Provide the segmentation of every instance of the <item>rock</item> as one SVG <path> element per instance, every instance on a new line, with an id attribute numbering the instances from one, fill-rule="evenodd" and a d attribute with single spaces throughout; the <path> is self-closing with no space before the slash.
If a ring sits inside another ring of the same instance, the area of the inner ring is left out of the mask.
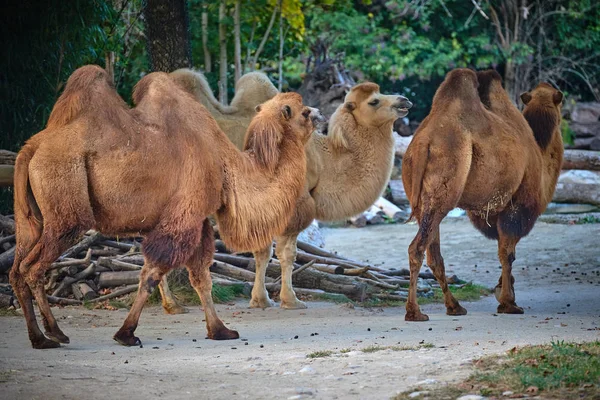
<path id="1" fill-rule="evenodd" d="M 591 123 L 600 121 L 600 102 L 582 102 L 576 104 L 571 112 L 571 120 L 575 122 L 582 123 Z"/>
<path id="2" fill-rule="evenodd" d="M 409 205 L 409 201 L 405 192 L 402 180 L 398 179 L 399 180 L 390 180 L 389 183 L 392 198 L 392 202 L 396 205 L 400 207 L 405 207 Z"/>
<path id="3" fill-rule="evenodd" d="M 593 212 L 598 210 L 598 207 L 594 205 L 584 204 L 580 204 L 550 203 L 546 209 L 545 214 L 577 214 Z"/>
<path id="4" fill-rule="evenodd" d="M 408 137 L 404 137 L 397 135 L 395 135 L 395 153 L 396 157 L 398 157 L 402 158 L 408 146 L 412 140 L 413 135 Z"/>
<path id="5" fill-rule="evenodd" d="M 511 396 L 515 393 L 511 391 L 506 391 L 502 393 L 502 396 L 509 397 L 507 396 Z"/>
<path id="6" fill-rule="evenodd" d="M 569 126 L 575 135 L 576 138 L 587 138 L 596 137 L 600 135 L 600 122 L 586 123 L 581 123 L 570 121 Z"/>
<path id="7" fill-rule="evenodd" d="M 600 184 L 600 172 L 596 171 L 578 170 L 568 170 L 560 174 L 558 182 L 561 183 L 566 183 L 589 184 Z"/>
<path id="8" fill-rule="evenodd" d="M 417 386 L 426 385 L 430 385 L 438 383 L 439 382 L 435 379 L 429 378 L 424 380 L 416 383 Z"/>
<path id="9" fill-rule="evenodd" d="M 418 391 L 408 394 L 409 399 L 410 398 L 415 398 L 423 396 L 425 396 L 430 393 L 427 391 Z"/>
<path id="10" fill-rule="evenodd" d="M 311 224 L 304 230 L 298 235 L 298 240 L 300 240 L 321 248 L 325 246 L 325 241 L 322 233 L 316 220 L 313 220 Z"/>
<path id="11" fill-rule="evenodd" d="M 459 208 L 456 208 L 452 210 L 446 215 L 449 217 L 462 217 L 466 215 L 466 211 Z"/>
<path id="12" fill-rule="evenodd" d="M 395 131 L 398 135 L 402 137 L 406 137 L 411 136 L 413 132 L 412 132 L 410 127 L 409 124 L 408 118 L 404 117 L 406 118 L 400 118 L 395 121 L 393 127 L 394 133 Z"/>
<path id="13" fill-rule="evenodd" d="M 316 373 L 315 369 L 309 366 L 306 366 L 304 367 L 297 372 L 302 375 L 307 375 Z"/>
<path id="14" fill-rule="evenodd" d="M 470 395 L 464 395 L 460 397 L 459 397 L 455 400 L 484 400 L 487 398 L 479 395 L 468 394 Z"/>

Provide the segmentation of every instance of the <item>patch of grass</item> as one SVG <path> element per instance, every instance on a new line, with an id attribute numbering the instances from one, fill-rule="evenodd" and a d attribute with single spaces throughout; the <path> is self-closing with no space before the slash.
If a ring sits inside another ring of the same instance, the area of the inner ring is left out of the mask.
<path id="1" fill-rule="evenodd" d="M 312 299 L 312 300 L 316 300 L 332 302 L 337 304 L 344 303 L 352 303 L 352 301 L 346 296 L 342 294 L 328 293 L 324 293 L 320 294 L 315 294 L 311 295 Z"/>
<path id="2" fill-rule="evenodd" d="M 342 354 L 348 353 L 352 351 L 350 348 L 343 348 L 345 349 L 341 349 L 340 352 Z"/>
<path id="3" fill-rule="evenodd" d="M 591 215 L 587 215 L 589 216 L 586 216 L 577 220 L 576 223 L 577 224 L 591 224 L 600 223 L 600 217 L 598 217 Z"/>
<path id="4" fill-rule="evenodd" d="M 459 384 L 440 388 L 427 388 L 428 393 L 425 397 L 433 399 L 455 398 L 461 394 L 474 393 L 491 397 L 499 397 L 504 391 L 511 391 L 517 396 L 539 396 L 543 398 L 562 399 L 600 398 L 600 341 L 579 344 L 557 341 L 547 345 L 513 348 L 504 356 L 493 356 L 477 360 L 474 364 L 478 371 L 464 382 Z M 399 394 L 395 399 L 400 400 L 408 399 L 409 394 L 420 389 L 416 389 Z"/>
<path id="5" fill-rule="evenodd" d="M 13 308 L 0 308 L 0 317 L 11 316 L 20 316 L 20 314 Z"/>
<path id="6" fill-rule="evenodd" d="M 129 306 L 125 301 L 117 299 L 110 299 L 108 302 L 109 306 L 114 308 L 117 309 L 129 308 L 130 304 Z"/>
<path id="7" fill-rule="evenodd" d="M 213 284 L 212 293 L 213 301 L 217 303 L 225 303 L 233 300 L 237 297 L 240 297 L 243 293 L 244 284 L 238 284 L 227 286 L 222 286 L 217 284 Z"/>
<path id="8" fill-rule="evenodd" d="M 4 370 L 0 371 L 0 383 L 4 383 L 9 381 L 10 377 L 17 371 L 14 370 Z"/>
<path id="9" fill-rule="evenodd" d="M 330 350 L 324 350 L 320 351 L 316 351 L 308 354 L 307 357 L 308 358 L 314 359 L 315 358 L 320 358 L 327 357 L 331 356 L 334 352 Z"/>
<path id="10" fill-rule="evenodd" d="M 424 343 L 416 346 L 381 346 L 375 345 L 364 348 L 360 351 L 367 353 L 371 353 L 383 350 L 402 351 L 415 351 L 423 348 L 427 349 L 435 347 L 432 343 Z"/>
<path id="11" fill-rule="evenodd" d="M 492 293 L 490 289 L 484 286 L 471 283 L 468 283 L 461 287 L 449 286 L 450 291 L 458 301 L 472 301 L 479 300 L 482 296 L 486 296 Z M 433 297 L 427 298 L 419 298 L 417 303 L 421 304 L 442 303 L 444 299 L 442 290 L 438 288 L 433 288 L 434 293 Z"/>
<path id="12" fill-rule="evenodd" d="M 212 291 L 212 298 L 215 303 L 225 303 L 233 300 L 237 297 L 243 296 L 243 284 L 238 284 L 227 286 L 213 284 Z M 201 302 L 195 290 L 188 284 L 184 284 L 178 285 L 170 284 L 170 288 L 173 295 L 179 304 L 184 305 L 201 305 Z M 148 301 L 149 304 L 157 305 L 161 304 L 160 290 L 154 290 Z"/>

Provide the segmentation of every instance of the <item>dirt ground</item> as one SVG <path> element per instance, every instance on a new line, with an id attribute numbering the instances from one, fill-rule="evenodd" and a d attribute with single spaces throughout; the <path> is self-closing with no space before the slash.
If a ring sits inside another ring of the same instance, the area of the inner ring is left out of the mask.
<path id="1" fill-rule="evenodd" d="M 306 311 L 286 311 L 276 308 L 261 310 L 247 309 L 247 299 L 217 307 L 222 319 L 241 334 L 240 340 L 222 342 L 206 340 L 202 313 L 198 308 L 185 315 L 167 317 L 158 306 L 145 309 L 137 333 L 144 343 L 143 348 L 123 348 L 111 339 L 126 315 L 126 311 L 91 311 L 81 308 L 53 309 L 72 343 L 59 349 L 31 350 L 22 317 L 0 317 L 0 398 L 5 399 L 147 399 L 151 398 L 176 399 L 385 399 L 410 388 L 435 382 L 454 382 L 469 375 L 471 360 L 487 354 L 501 353 L 515 346 L 544 343 L 554 340 L 587 341 L 600 339 L 600 225 L 559 225 L 538 223 L 531 234 L 518 245 L 515 269 L 517 303 L 526 309 L 525 315 L 495 315 L 497 302 L 493 296 L 471 303 L 463 303 L 470 313 L 463 317 L 445 316 L 443 305 L 427 305 L 422 308 L 431 317 L 429 322 L 405 322 L 403 308 L 369 309 L 312 301 Z M 406 249 L 416 230 L 416 225 L 386 225 L 358 229 L 352 228 L 325 229 L 327 248 L 351 257 L 397 268 L 407 267 Z M 448 271 L 464 279 L 491 286 L 496 283 L 499 273 L 495 242 L 484 239 L 462 218 L 442 224 L 442 248 Z M 414 346 L 428 342 L 434 347 L 400 351 L 389 349 L 373 352 L 360 351 L 370 346 Z M 332 351 L 333 355 L 317 358 L 306 358 L 315 351 Z"/>

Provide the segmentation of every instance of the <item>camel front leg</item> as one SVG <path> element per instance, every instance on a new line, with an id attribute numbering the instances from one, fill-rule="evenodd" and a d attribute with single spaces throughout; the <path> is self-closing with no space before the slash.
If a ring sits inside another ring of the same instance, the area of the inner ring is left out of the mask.
<path id="1" fill-rule="evenodd" d="M 277 239 L 276 254 L 280 262 L 282 275 L 280 296 L 281 302 L 280 307 L 286 309 L 303 309 L 307 308 L 305 303 L 297 299 L 292 284 L 292 273 L 297 251 L 296 246 L 297 238 L 298 234 L 291 234 L 286 236 L 282 236 Z"/>
<path id="2" fill-rule="evenodd" d="M 273 307 L 275 304 L 270 298 L 265 286 L 266 270 L 271 259 L 272 255 L 272 244 L 270 244 L 266 247 L 253 253 L 255 261 L 255 282 L 251 293 L 250 308 L 262 308 Z"/>
<path id="3" fill-rule="evenodd" d="M 169 274 L 165 274 L 162 278 L 158 286 L 161 296 L 162 306 L 166 314 L 176 315 L 177 314 L 183 314 L 188 312 L 188 309 L 178 304 L 171 291 L 168 283 L 167 276 Z"/>
<path id="4" fill-rule="evenodd" d="M 169 269 L 168 265 L 162 267 L 151 262 L 146 257 L 140 276 L 138 291 L 134 302 L 122 326 L 119 330 L 113 337 L 114 340 L 125 346 L 139 346 L 142 344 L 140 339 L 134 335 L 135 329 L 137 328 L 140 316 L 147 299 L 159 283 L 164 275 Z"/>
<path id="5" fill-rule="evenodd" d="M 214 234 L 211 226 L 208 220 L 204 220 L 201 244 L 192 256 L 185 264 L 188 269 L 190 277 L 190 281 L 200 298 L 205 314 L 206 325 L 208 333 L 208 338 L 215 340 L 226 340 L 240 338 L 237 331 L 228 329 L 219 318 L 215 309 L 212 297 L 212 281 L 209 268 L 212 263 L 212 259 L 214 251 Z"/>
<path id="6" fill-rule="evenodd" d="M 497 310 L 498 313 L 519 314 L 523 314 L 524 310 L 516 304 L 515 300 L 514 285 L 514 278 L 512 275 L 512 265 L 515 259 L 516 248 L 519 238 L 507 235 L 502 232 L 500 232 L 498 243 L 498 254 L 502 267 L 502 273 L 499 284 L 500 288 L 496 287 L 496 291 L 500 290 L 500 295 L 497 297 L 500 303 Z"/>

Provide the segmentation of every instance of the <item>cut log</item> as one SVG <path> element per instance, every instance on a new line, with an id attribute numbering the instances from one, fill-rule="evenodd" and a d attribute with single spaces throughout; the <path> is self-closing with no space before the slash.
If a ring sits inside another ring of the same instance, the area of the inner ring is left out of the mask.
<path id="1" fill-rule="evenodd" d="M 362 213 L 355 216 L 349 218 L 349 222 L 353 225 L 360 228 L 366 226 L 367 224 L 367 220 L 366 216 Z"/>
<path id="2" fill-rule="evenodd" d="M 48 302 L 51 304 L 56 304 L 65 306 L 68 305 L 81 305 L 82 301 L 77 300 L 73 299 L 64 298 L 53 296 L 47 296 Z"/>
<path id="3" fill-rule="evenodd" d="M 338 255 L 320 248 L 313 245 L 309 243 L 298 240 L 297 243 L 297 248 L 302 250 L 308 253 L 311 253 L 320 256 L 328 257 L 333 258 L 342 258 L 338 256 Z"/>
<path id="4" fill-rule="evenodd" d="M 124 285 L 129 285 L 134 284 L 139 282 L 140 270 L 136 271 L 129 271 L 107 272 L 103 272 L 99 274 L 98 279 L 98 288 L 106 288 Z"/>
<path id="5" fill-rule="evenodd" d="M 95 272 L 95 263 L 91 263 L 86 269 L 78 273 L 72 277 L 65 277 L 62 281 L 58 287 L 52 294 L 52 296 L 60 296 L 66 288 L 69 288 L 72 284 L 77 282 L 86 278 Z"/>
<path id="6" fill-rule="evenodd" d="M 114 291 L 106 295 L 101 296 L 94 299 L 89 300 L 90 303 L 95 303 L 104 301 L 133 292 L 138 290 L 138 286 L 137 284 L 135 285 L 130 285 L 120 289 Z"/>
<path id="7" fill-rule="evenodd" d="M 143 266 L 132 263 L 127 262 L 117 259 L 106 257 L 99 257 L 97 261 L 98 265 L 106 267 L 114 271 L 140 271 Z"/>
<path id="8" fill-rule="evenodd" d="M 385 221 L 384 217 L 377 211 L 372 211 L 370 210 L 377 207 L 370 207 L 372 208 L 368 210 L 363 213 L 367 221 L 367 224 L 371 225 L 375 225 L 384 223 Z M 378 209 L 378 210 L 382 212 L 383 211 Z"/>
<path id="9" fill-rule="evenodd" d="M 0 273 L 7 273 L 12 266 L 14 262 L 14 259 L 16 246 L 0 254 Z"/>
<path id="10" fill-rule="evenodd" d="M 94 232 L 90 235 L 85 237 L 78 243 L 72 247 L 59 258 L 59 262 L 66 258 L 73 258 L 83 251 L 86 250 L 98 241 L 104 237 L 98 232 Z"/>
<path id="11" fill-rule="evenodd" d="M 15 224 L 14 220 L 8 217 L 1 215 L 0 216 L 0 231 L 1 231 L 5 234 L 11 235 L 15 234 Z"/>
<path id="12" fill-rule="evenodd" d="M 16 309 L 16 297 L 12 296 L 6 294 L 0 293 L 0 309 L 6 309 L 10 307 L 15 307 Z"/>
<path id="13" fill-rule="evenodd" d="M 562 203 L 574 203 L 587 204 L 600 205 L 600 184 L 563 183 L 559 182 L 557 185 L 553 198 L 553 202 Z"/>
<path id="14" fill-rule="evenodd" d="M 294 287 L 303 288 L 319 289 L 330 292 L 343 294 L 353 300 L 362 302 L 367 296 L 368 285 L 364 282 L 360 282 L 353 278 L 342 275 L 334 275 L 312 269 L 309 269 L 294 277 Z"/>
<path id="15" fill-rule="evenodd" d="M 408 218 L 408 213 L 397 206 L 391 202 L 382 197 L 380 197 L 375 201 L 374 205 L 379 208 L 383 210 L 388 217 L 397 222 L 400 221 L 406 221 Z"/>
<path id="16" fill-rule="evenodd" d="M 402 180 L 390 180 L 389 185 L 393 202 L 397 206 L 405 207 L 409 206 L 409 201 L 406 194 L 403 184 Z"/>
<path id="17" fill-rule="evenodd" d="M 333 274 L 343 275 L 345 270 L 344 268 L 338 265 L 334 265 L 320 264 L 315 263 L 312 267 L 317 270 L 328 273 Z"/>
<path id="18" fill-rule="evenodd" d="M 4 149 L 0 150 L 0 164 L 3 165 L 14 165 L 17 155 L 17 153 L 7 150 L 2 150 Z"/>
<path id="19" fill-rule="evenodd" d="M 87 265 L 91 262 L 92 254 L 92 249 L 88 248 L 86 255 L 83 259 L 63 259 L 63 261 L 52 263 L 49 269 L 50 270 L 66 267 L 75 266 Z"/>
<path id="20" fill-rule="evenodd" d="M 74 296 L 77 300 L 90 300 L 98 297 L 98 295 L 87 283 L 83 282 L 80 282 L 72 284 L 72 292 Z"/>
<path id="21" fill-rule="evenodd" d="M 565 150 L 562 169 L 572 169 L 589 170 L 600 171 L 600 152 L 595 151 L 577 150 Z"/>
<path id="22" fill-rule="evenodd" d="M 140 251 L 141 248 L 139 244 L 135 243 L 135 244 L 117 241 L 111 240 L 104 240 L 99 244 L 106 246 L 118 249 L 124 251 Z"/>
<path id="23" fill-rule="evenodd" d="M 214 272 L 243 281 L 247 281 L 252 282 L 255 278 L 255 273 L 245 269 L 241 268 L 222 262 L 218 261 L 214 261 L 210 269 L 211 272 Z M 266 282 L 273 282 L 273 278 L 267 277 L 265 279 Z"/>

